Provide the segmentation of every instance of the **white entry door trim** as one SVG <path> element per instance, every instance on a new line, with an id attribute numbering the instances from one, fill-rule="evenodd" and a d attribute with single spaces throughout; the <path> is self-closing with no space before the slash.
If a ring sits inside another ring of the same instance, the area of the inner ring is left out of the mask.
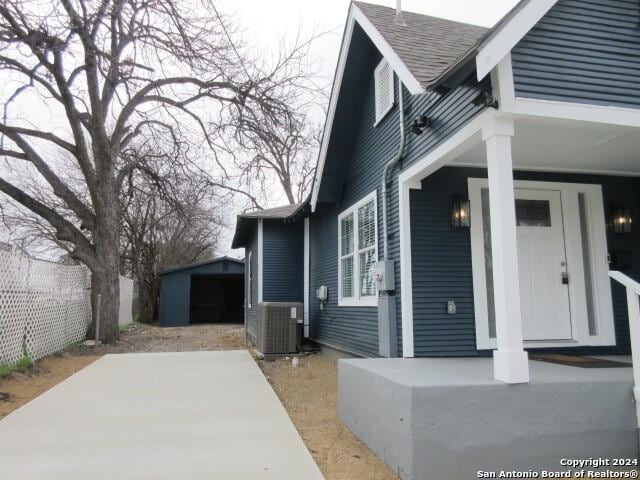
<path id="1" fill-rule="evenodd" d="M 562 220 L 565 237 L 567 269 L 569 277 L 569 301 L 571 313 L 571 339 L 525 341 L 525 348 L 616 345 L 607 255 L 606 228 L 601 185 L 531 181 L 514 181 L 515 189 L 548 190 L 559 191 L 562 205 Z M 489 187 L 487 179 L 470 178 L 468 182 L 471 216 L 471 240 L 476 336 L 476 343 L 479 350 L 496 348 L 496 340 L 490 336 L 482 213 L 481 189 Z M 587 293 L 590 288 L 592 302 L 588 304 Z M 581 207 L 585 218 L 580 218 Z M 585 276 L 585 267 L 590 270 Z M 587 258 L 583 257 L 583 247 Z"/>

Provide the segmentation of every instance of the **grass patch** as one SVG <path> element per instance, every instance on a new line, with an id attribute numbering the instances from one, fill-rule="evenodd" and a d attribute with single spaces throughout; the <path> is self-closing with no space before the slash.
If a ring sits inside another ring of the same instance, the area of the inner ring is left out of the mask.
<path id="1" fill-rule="evenodd" d="M 13 364 L 0 365 L 0 378 L 4 378 L 9 376 L 14 373 L 23 373 L 29 370 L 33 364 L 33 361 L 29 355 L 23 355 L 20 359 Z"/>

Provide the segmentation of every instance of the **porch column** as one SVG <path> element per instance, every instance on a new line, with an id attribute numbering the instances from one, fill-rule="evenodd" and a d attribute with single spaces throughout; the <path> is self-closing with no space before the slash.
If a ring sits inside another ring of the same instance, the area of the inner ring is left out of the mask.
<path id="1" fill-rule="evenodd" d="M 525 383 L 529 381 L 528 356 L 523 347 L 522 321 L 521 317 L 515 213 L 515 203 L 511 149 L 511 138 L 514 134 L 513 119 L 500 117 L 490 120 L 483 128 L 483 139 L 486 143 L 489 189 L 494 293 L 497 348 L 493 353 L 494 379 L 509 383 Z"/>

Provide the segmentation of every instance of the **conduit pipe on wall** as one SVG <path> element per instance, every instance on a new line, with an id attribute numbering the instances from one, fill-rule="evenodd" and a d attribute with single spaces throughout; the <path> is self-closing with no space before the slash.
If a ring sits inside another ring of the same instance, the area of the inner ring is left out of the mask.
<path id="1" fill-rule="evenodd" d="M 406 142 L 405 121 L 405 117 L 403 96 L 403 85 L 398 77 L 399 89 L 399 115 L 400 137 L 400 143 L 398 151 L 394 157 L 385 165 L 383 172 L 382 184 L 383 236 L 384 261 L 389 259 L 388 246 L 388 202 L 387 198 L 388 190 L 388 175 L 391 169 L 395 167 L 403 157 Z"/>

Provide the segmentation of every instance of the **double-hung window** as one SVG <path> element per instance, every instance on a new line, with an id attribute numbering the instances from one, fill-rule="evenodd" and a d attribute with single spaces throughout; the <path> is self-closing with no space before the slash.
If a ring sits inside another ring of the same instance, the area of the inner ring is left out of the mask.
<path id="1" fill-rule="evenodd" d="M 339 250 L 339 263 L 338 267 L 339 281 L 339 305 L 350 306 L 377 306 L 377 294 L 374 276 L 374 269 L 377 258 L 377 207 L 376 192 L 373 192 L 350 208 L 341 213 L 338 218 Z"/>

